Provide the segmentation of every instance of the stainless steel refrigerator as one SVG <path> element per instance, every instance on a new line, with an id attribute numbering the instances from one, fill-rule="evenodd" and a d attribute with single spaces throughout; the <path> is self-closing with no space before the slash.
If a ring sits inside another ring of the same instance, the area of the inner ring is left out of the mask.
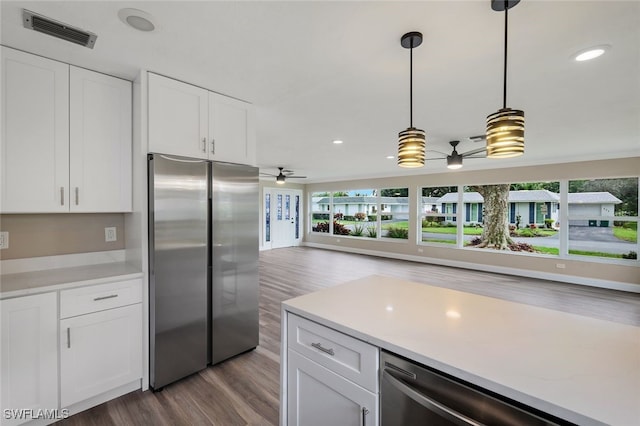
<path id="1" fill-rule="evenodd" d="M 148 164 L 150 318 L 150 386 L 157 389 L 216 363 L 256 347 L 258 343 L 258 227 L 259 222 L 258 169 L 254 167 L 149 153 Z"/>

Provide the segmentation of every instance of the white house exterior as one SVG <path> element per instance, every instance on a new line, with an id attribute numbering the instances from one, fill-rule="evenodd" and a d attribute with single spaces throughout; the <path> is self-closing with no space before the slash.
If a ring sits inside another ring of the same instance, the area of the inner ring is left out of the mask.
<path id="1" fill-rule="evenodd" d="M 595 226 L 608 227 L 613 226 L 613 220 L 599 219 L 600 216 L 610 217 L 614 217 L 615 205 L 623 202 L 608 192 L 586 192 L 584 193 L 568 193 L 568 216 L 581 216 L 585 218 L 570 220 L 570 225 L 581 226 Z"/>
<path id="2" fill-rule="evenodd" d="M 375 215 L 379 213 L 382 215 L 391 215 L 394 220 L 408 220 L 409 216 L 409 208 L 408 197 L 380 197 L 380 211 L 378 211 L 378 197 L 374 196 L 347 196 L 345 197 L 333 197 L 333 214 L 342 214 L 345 216 L 353 216 L 357 213 L 364 213 L 367 215 Z M 330 206 L 330 197 L 324 197 L 314 202 L 314 211 L 319 212 L 329 212 Z"/>

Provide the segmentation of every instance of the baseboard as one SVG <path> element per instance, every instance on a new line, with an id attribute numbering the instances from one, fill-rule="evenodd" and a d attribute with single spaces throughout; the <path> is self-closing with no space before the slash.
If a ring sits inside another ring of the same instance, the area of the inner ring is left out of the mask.
<path id="1" fill-rule="evenodd" d="M 101 404 L 136 390 L 141 389 L 141 380 L 136 380 L 96 396 L 72 405 L 73 406 L 67 407 L 70 415 L 73 415 L 94 407 Z"/>
<path id="2" fill-rule="evenodd" d="M 630 283 L 589 278 L 570 275 L 558 274 L 551 273 L 532 270 L 526 270 L 482 264 L 436 258 L 409 255 L 348 247 L 340 247 L 332 245 L 308 242 L 306 242 L 301 245 L 308 247 L 345 252 L 411 261 L 422 263 L 444 266 L 456 267 L 466 269 L 497 273 L 541 279 L 608 289 L 617 290 L 635 293 L 640 293 L 640 285 Z"/>

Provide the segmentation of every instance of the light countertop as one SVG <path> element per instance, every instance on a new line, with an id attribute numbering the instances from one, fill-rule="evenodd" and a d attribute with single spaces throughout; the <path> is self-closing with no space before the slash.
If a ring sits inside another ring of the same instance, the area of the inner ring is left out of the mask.
<path id="1" fill-rule="evenodd" d="M 640 425 L 640 328 L 578 315 L 375 275 L 288 300 L 282 304 L 284 309 L 411 359 L 577 424 Z"/>
<path id="2" fill-rule="evenodd" d="M 51 269 L 0 275 L 0 299 L 8 298 L 53 291 L 80 286 L 98 284 L 112 281 L 116 279 L 121 280 L 140 278 L 144 275 L 139 269 L 125 262 L 115 262 L 110 263 Z"/>

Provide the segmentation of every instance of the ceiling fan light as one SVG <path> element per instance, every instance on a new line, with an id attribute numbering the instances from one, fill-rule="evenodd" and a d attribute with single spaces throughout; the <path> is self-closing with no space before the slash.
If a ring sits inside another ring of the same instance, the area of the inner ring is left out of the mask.
<path id="1" fill-rule="evenodd" d="M 424 130 L 422 130 L 411 127 L 399 133 L 398 152 L 398 166 L 408 168 L 415 168 L 424 166 L 425 161 L 426 139 Z"/>
<path id="2" fill-rule="evenodd" d="M 281 172 L 276 178 L 276 183 L 279 184 L 284 184 L 285 182 L 286 177 Z"/>
<path id="3" fill-rule="evenodd" d="M 524 154 L 524 135 L 525 125 L 524 112 L 521 110 L 515 110 L 508 108 L 503 108 L 487 117 L 486 138 L 487 158 L 507 158 L 519 156 Z"/>
<path id="4" fill-rule="evenodd" d="M 451 155 L 447 156 L 447 168 L 452 169 L 458 169 L 462 167 L 462 155 L 461 155 L 454 151 L 455 152 Z"/>

